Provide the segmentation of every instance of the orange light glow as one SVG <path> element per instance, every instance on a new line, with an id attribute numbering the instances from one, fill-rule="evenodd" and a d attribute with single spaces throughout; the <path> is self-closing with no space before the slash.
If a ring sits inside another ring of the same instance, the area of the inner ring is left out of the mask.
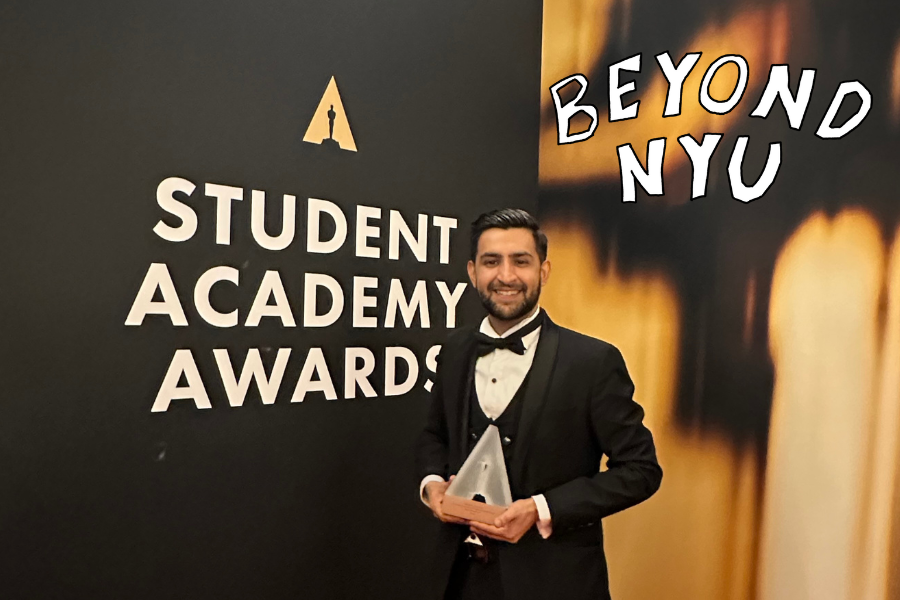
<path id="1" fill-rule="evenodd" d="M 877 387 L 875 413 L 870 439 L 872 444 L 868 473 L 868 503 L 866 514 L 868 526 L 864 532 L 865 537 L 857 566 L 861 575 L 862 599 L 897 598 L 889 593 L 892 538 L 900 549 L 900 530 L 893 508 L 900 499 L 895 493 L 900 479 L 900 227 L 895 232 L 885 283 L 887 301 L 882 330 L 884 334 L 876 383 Z"/>
<path id="2" fill-rule="evenodd" d="M 890 92 L 890 118 L 892 123 L 895 127 L 900 126 L 900 38 L 895 44 L 891 66 L 890 83 L 891 81 Z"/>
<path id="3" fill-rule="evenodd" d="M 614 4 L 613 0 L 557 0 L 550 2 L 545 2 L 543 7 L 541 93 L 542 110 L 552 106 L 551 99 L 547 90 L 557 81 L 573 73 L 589 73 L 605 47 L 609 28 L 610 12 Z"/>
<path id="4" fill-rule="evenodd" d="M 756 313 L 756 305 L 757 285 L 755 273 L 752 273 L 748 279 L 746 291 L 744 315 L 743 340 L 744 348 L 749 350 L 752 347 L 753 341 L 754 318 Z"/>
<path id="5" fill-rule="evenodd" d="M 898 252 L 896 243 L 887 282 L 885 278 L 885 250 L 878 225 L 867 212 L 847 209 L 831 220 L 821 213 L 814 214 L 790 237 L 776 263 L 770 306 L 770 347 L 776 374 L 766 478 L 759 581 L 760 600 L 793 600 L 797 598 L 827 598 L 837 600 L 886 600 L 893 495 L 900 428 L 900 307 L 898 303 Z M 880 301 L 886 282 L 888 287 L 887 337 L 881 339 L 882 309 Z"/>

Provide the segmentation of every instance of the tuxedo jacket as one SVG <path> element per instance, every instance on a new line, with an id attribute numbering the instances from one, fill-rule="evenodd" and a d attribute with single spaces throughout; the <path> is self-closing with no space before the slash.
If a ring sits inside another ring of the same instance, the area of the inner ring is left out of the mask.
<path id="1" fill-rule="evenodd" d="M 608 582 L 601 519 L 647 499 L 659 488 L 662 476 L 650 430 L 643 425 L 644 410 L 632 399 L 634 388 L 620 352 L 610 344 L 555 325 L 545 314 L 532 367 L 526 380 L 513 455 L 508 466 L 509 479 L 516 482 L 522 498 L 543 493 L 551 512 L 552 536 L 543 540 L 534 527 L 515 544 L 499 543 L 498 553 L 505 598 L 520 600 L 600 600 L 609 598 Z M 469 402 L 474 402 L 472 381 L 476 356 L 474 329 L 470 327 L 453 332 L 441 349 L 426 425 L 416 444 L 417 482 L 430 473 L 447 477 L 458 472 L 467 457 Z M 431 593 L 435 600 L 443 598 L 454 558 L 468 530 L 461 526 L 442 524 L 437 542 Z M 607 470 L 600 472 L 601 456 L 607 455 Z"/>

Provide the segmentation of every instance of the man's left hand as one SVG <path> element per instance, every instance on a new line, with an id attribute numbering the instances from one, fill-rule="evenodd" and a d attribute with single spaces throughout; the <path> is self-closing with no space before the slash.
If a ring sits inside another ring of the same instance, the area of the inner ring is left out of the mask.
<path id="1" fill-rule="evenodd" d="M 505 542 L 516 543 L 538 520 L 537 506 L 532 498 L 519 500 L 510 505 L 507 510 L 495 519 L 493 526 L 487 524 L 475 522 L 470 523 L 471 530 L 477 534 Z"/>

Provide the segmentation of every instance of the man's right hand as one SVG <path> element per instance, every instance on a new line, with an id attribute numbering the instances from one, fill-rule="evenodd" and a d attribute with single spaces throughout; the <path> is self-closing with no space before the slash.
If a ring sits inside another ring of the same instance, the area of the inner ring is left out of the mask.
<path id="1" fill-rule="evenodd" d="M 470 525 L 467 520 L 458 518 L 444 513 L 442 507 L 442 503 L 448 486 L 455 476 L 451 476 L 449 481 L 445 482 L 432 481 L 425 485 L 425 494 L 428 504 L 436 518 L 445 523 L 464 525 Z"/>

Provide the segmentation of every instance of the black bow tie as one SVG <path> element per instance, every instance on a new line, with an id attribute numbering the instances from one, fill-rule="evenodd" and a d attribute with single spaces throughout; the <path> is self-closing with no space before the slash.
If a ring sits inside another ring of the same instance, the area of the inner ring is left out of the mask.
<path id="1" fill-rule="evenodd" d="M 480 332 L 475 332 L 476 348 L 478 357 L 484 356 L 492 352 L 497 349 L 504 349 L 509 350 L 519 355 L 523 355 L 526 351 L 522 338 L 535 330 L 541 326 L 543 320 L 540 314 L 533 321 L 510 336 L 499 338 L 492 337 Z"/>

